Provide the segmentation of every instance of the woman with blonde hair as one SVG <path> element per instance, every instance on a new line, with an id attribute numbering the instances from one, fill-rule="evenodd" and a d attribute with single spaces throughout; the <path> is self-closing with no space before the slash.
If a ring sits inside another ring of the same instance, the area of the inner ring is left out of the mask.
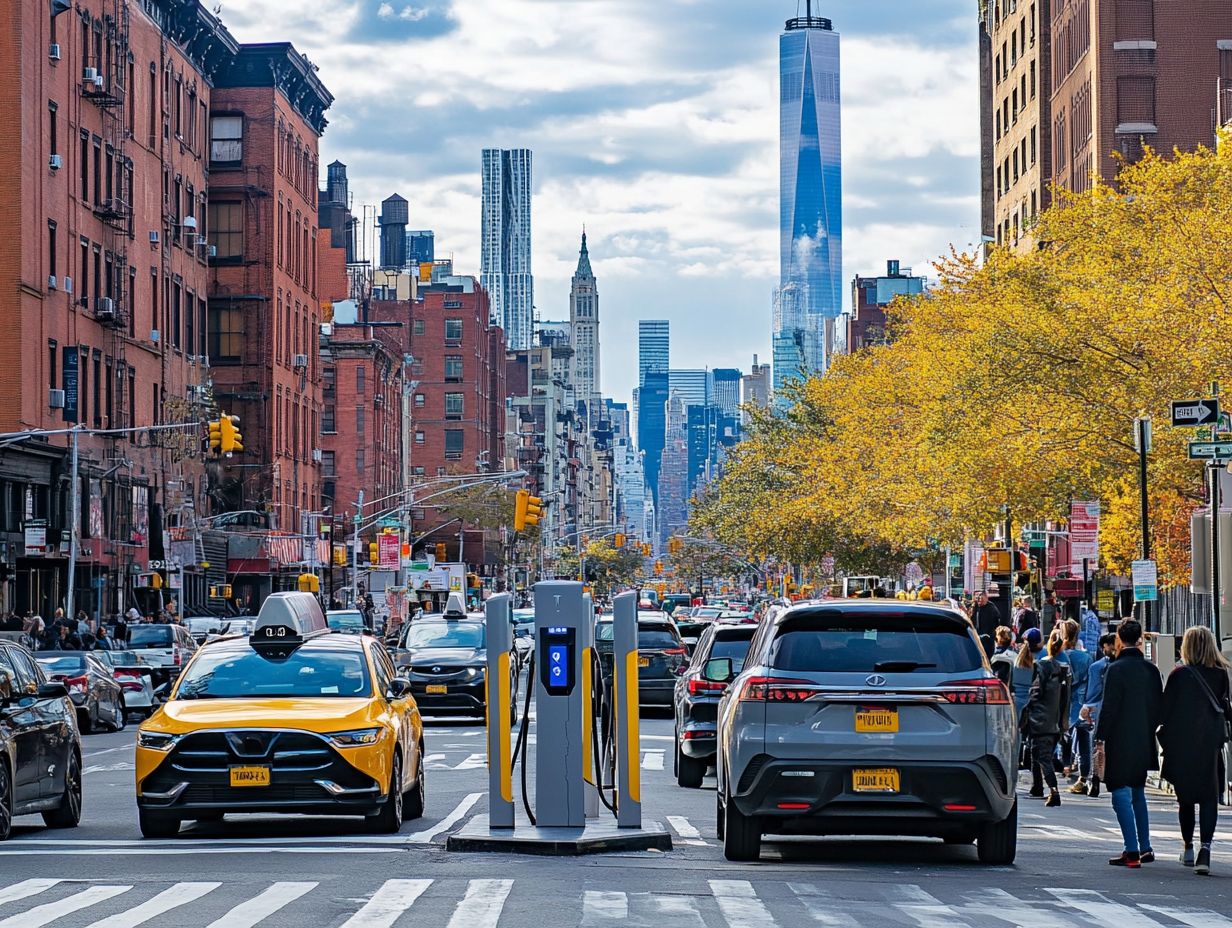
<path id="1" fill-rule="evenodd" d="M 1203 626 L 1187 629 L 1182 641 L 1181 663 L 1170 673 L 1163 695 L 1162 722 L 1159 739 L 1163 752 L 1162 776 L 1174 786 L 1179 806 L 1179 818 L 1184 847 L 1180 860 L 1200 875 L 1209 875 L 1211 844 L 1216 830 L 1218 799 L 1225 783 L 1223 750 L 1232 716 L 1228 662 L 1223 656 L 1212 632 Z M 1194 852 L 1195 804 L 1198 808 L 1200 846 L 1196 856 Z"/>

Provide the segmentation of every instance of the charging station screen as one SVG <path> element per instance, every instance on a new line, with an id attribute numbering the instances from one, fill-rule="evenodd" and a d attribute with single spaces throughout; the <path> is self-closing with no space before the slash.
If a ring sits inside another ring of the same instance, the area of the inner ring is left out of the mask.
<path id="1" fill-rule="evenodd" d="M 571 686 L 570 671 L 569 647 L 564 644 L 548 644 L 548 665 L 549 687 L 566 689 Z"/>

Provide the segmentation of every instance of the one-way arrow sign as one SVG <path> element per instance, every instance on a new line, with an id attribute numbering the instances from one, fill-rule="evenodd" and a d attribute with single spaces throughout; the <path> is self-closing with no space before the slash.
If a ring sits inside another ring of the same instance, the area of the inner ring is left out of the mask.
<path id="1" fill-rule="evenodd" d="M 1171 402 L 1171 415 L 1173 427 L 1195 427 L 1209 425 L 1215 423 L 1219 417 L 1219 400 L 1212 398 Z"/>

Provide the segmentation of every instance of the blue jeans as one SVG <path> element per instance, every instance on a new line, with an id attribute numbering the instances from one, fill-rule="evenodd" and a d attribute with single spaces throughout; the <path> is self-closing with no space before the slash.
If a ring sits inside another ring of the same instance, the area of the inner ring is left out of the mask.
<path id="1" fill-rule="evenodd" d="M 1149 832 L 1148 811 L 1144 787 L 1124 787 L 1110 791 L 1112 805 L 1122 832 L 1125 850 L 1132 853 L 1152 851 Z"/>
<path id="2" fill-rule="evenodd" d="M 1091 727 L 1078 723 L 1073 726 L 1071 730 L 1074 738 L 1074 753 L 1079 763 L 1080 777 L 1085 780 L 1089 778 L 1091 771 L 1091 756 L 1092 752 Z"/>

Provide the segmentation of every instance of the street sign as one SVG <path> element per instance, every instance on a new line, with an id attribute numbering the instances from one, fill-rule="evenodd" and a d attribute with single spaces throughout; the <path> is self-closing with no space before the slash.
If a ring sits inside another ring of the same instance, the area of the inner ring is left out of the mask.
<path id="1" fill-rule="evenodd" d="M 1136 560 L 1131 563 L 1131 571 L 1135 602 L 1158 601 L 1158 594 L 1157 566 L 1154 560 Z"/>
<path id="2" fill-rule="evenodd" d="M 1190 460 L 1232 461 L 1232 441 L 1224 441 L 1208 442 L 1190 442 L 1188 446 L 1188 456 Z"/>
<path id="3" fill-rule="evenodd" d="M 1097 610 L 1103 617 L 1112 618 L 1115 610 L 1115 598 L 1112 589 L 1099 589 L 1096 594 L 1096 602 Z"/>
<path id="4" fill-rule="evenodd" d="M 391 533 L 377 535 L 378 545 L 378 568 L 382 570 L 397 570 L 400 563 L 400 539 L 398 535 Z"/>
<path id="5" fill-rule="evenodd" d="M 1219 402 L 1217 398 L 1177 401 L 1171 402 L 1171 417 L 1173 427 L 1194 427 L 1210 425 L 1217 422 L 1219 418 Z"/>

